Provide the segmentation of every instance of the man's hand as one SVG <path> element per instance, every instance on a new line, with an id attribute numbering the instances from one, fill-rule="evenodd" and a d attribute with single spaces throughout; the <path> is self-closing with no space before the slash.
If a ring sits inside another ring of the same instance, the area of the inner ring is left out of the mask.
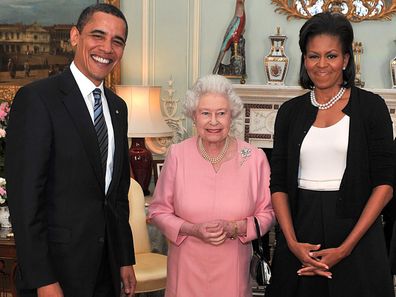
<path id="1" fill-rule="evenodd" d="M 37 290 L 37 293 L 38 297 L 64 297 L 63 292 L 58 282 L 55 283 L 41 287 L 40 286 Z"/>
<path id="2" fill-rule="evenodd" d="M 133 266 L 124 266 L 120 268 L 120 270 L 121 280 L 123 285 L 123 289 L 126 296 L 133 296 L 134 294 L 135 289 L 136 285 L 136 279 L 134 271 Z"/>

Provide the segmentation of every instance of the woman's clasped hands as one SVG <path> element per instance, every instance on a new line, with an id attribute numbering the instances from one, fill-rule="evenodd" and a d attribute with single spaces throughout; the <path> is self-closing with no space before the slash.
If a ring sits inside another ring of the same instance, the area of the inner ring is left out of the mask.
<path id="1" fill-rule="evenodd" d="M 331 279 L 332 277 L 332 272 L 328 270 L 342 260 L 347 255 L 343 252 L 341 247 L 337 248 L 331 248 L 320 250 L 321 246 L 320 244 L 316 244 L 302 243 L 296 242 L 291 244 L 290 248 L 296 257 L 300 260 L 302 264 L 302 268 L 297 271 L 298 276 L 314 276 L 316 275 L 325 277 Z"/>
<path id="2" fill-rule="evenodd" d="M 234 222 L 223 220 L 216 220 L 208 222 L 193 224 L 187 223 L 183 224 L 181 231 L 185 234 L 194 236 L 198 238 L 207 243 L 214 245 L 219 245 L 225 242 L 229 238 L 233 238 L 234 235 L 233 230 Z"/>
<path id="3" fill-rule="evenodd" d="M 198 238 L 207 243 L 214 245 L 219 245 L 223 243 L 227 238 L 227 233 L 224 228 L 223 224 L 217 221 L 213 221 L 215 222 L 207 222 L 193 225 L 193 235 Z"/>

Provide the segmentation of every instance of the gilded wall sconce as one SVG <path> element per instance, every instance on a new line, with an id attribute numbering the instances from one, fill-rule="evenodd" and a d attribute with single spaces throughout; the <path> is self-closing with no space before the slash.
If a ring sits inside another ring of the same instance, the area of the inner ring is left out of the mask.
<path id="1" fill-rule="evenodd" d="M 355 78 L 355 85 L 360 87 L 364 87 L 365 83 L 361 78 L 361 56 L 363 53 L 363 47 L 362 42 L 354 42 L 353 44 L 353 48 L 355 63 L 355 73 L 356 71 Z"/>
<path id="2" fill-rule="evenodd" d="M 392 88 L 396 88 L 396 57 L 394 57 L 390 62 L 390 66 L 392 82 Z M 396 43 L 396 40 L 393 41 Z"/>

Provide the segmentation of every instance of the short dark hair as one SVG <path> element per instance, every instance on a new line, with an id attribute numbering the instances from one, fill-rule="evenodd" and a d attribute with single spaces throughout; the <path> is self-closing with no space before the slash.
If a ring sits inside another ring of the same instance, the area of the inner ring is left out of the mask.
<path id="1" fill-rule="evenodd" d="M 345 70 L 343 72 L 343 81 L 342 86 L 347 88 L 354 85 L 355 77 L 355 64 L 352 44 L 353 44 L 354 35 L 351 23 L 347 20 L 345 16 L 339 13 L 324 12 L 315 15 L 305 22 L 305 23 L 300 30 L 299 39 L 299 44 L 301 52 L 301 58 L 299 82 L 302 87 L 306 89 L 312 89 L 314 85 L 308 74 L 304 64 L 307 44 L 312 37 L 323 34 L 338 37 L 342 47 L 343 54 L 349 54 L 350 58 Z"/>
<path id="2" fill-rule="evenodd" d="M 125 25 L 125 40 L 127 39 L 128 33 L 128 26 L 127 21 L 124 15 L 121 11 L 121 10 L 114 6 L 110 4 L 102 3 L 98 3 L 100 4 L 95 4 L 87 7 L 83 10 L 78 19 L 76 26 L 79 32 L 83 32 L 82 31 L 85 26 L 89 21 L 94 13 L 99 12 L 107 13 L 115 16 L 122 19 L 124 21 Z"/>

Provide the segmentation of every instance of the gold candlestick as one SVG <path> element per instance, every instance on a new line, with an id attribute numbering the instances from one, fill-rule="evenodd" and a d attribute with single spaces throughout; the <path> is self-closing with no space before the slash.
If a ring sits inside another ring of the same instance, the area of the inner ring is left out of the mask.
<path id="1" fill-rule="evenodd" d="M 360 87 L 364 87 L 365 83 L 361 78 L 361 56 L 363 53 L 363 49 L 362 42 L 355 42 L 353 43 L 353 47 L 355 66 L 355 85 Z"/>

